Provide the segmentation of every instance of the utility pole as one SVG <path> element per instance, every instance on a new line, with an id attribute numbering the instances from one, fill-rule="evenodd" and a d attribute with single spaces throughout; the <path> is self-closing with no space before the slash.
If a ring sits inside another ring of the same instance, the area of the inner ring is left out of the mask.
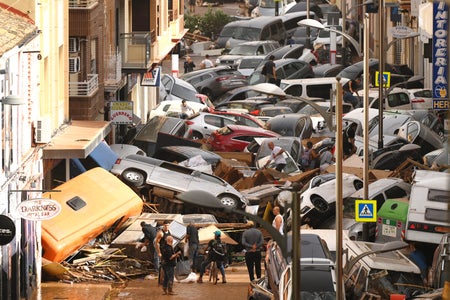
<path id="1" fill-rule="evenodd" d="M 383 149 L 383 121 L 384 95 L 384 81 L 383 77 L 385 60 L 384 61 L 385 49 L 384 43 L 385 29 L 384 11 L 385 1 L 383 0 L 379 0 L 378 13 L 379 30 L 378 34 L 379 42 L 379 77 L 380 75 L 379 82 L 379 119 L 378 142 L 378 149 Z M 366 76 L 369 74 L 365 74 Z"/>

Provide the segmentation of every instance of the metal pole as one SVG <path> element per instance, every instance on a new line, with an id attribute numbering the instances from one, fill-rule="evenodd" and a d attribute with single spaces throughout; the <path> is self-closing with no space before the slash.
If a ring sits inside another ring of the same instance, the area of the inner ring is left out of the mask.
<path id="1" fill-rule="evenodd" d="M 300 300 L 300 278 L 301 274 L 300 269 L 300 216 L 299 201 L 300 203 L 299 194 L 299 185 L 294 183 L 293 188 L 293 193 L 295 193 L 295 197 L 293 197 L 292 206 L 293 213 L 292 222 L 292 251 L 291 255 L 292 267 L 292 300 Z"/>
<path id="2" fill-rule="evenodd" d="M 332 25 L 330 32 L 330 64 L 332 65 L 336 64 L 336 51 L 337 47 L 336 42 L 337 44 L 336 37 L 336 28 L 333 26 Z M 344 40 L 344 38 L 341 39 Z"/>
<path id="3" fill-rule="evenodd" d="M 343 99 L 341 78 L 337 76 L 336 93 L 336 152 L 335 150 L 336 158 L 335 170 L 336 180 L 336 252 L 336 293 L 336 299 L 340 300 L 344 300 L 343 277 L 343 250 L 342 246 L 343 242 L 342 229 L 343 207 L 342 176 L 343 142 L 342 105 Z"/>
<path id="4" fill-rule="evenodd" d="M 385 53 L 384 44 L 385 29 L 384 22 L 384 0 L 379 0 L 378 16 L 379 26 L 379 30 L 378 34 L 379 40 L 379 77 L 380 75 L 379 82 L 379 119 L 378 142 L 378 149 L 383 149 L 383 121 L 384 87 L 383 73 L 384 71 L 384 57 Z M 365 76 L 369 76 L 366 73 Z M 363 38 L 367 38 L 366 36 Z"/>
<path id="5" fill-rule="evenodd" d="M 369 132 L 368 128 L 369 114 L 368 112 L 369 108 L 369 76 L 364 76 L 363 80 L 364 90 L 363 100 L 364 114 L 364 126 L 363 131 L 364 141 L 363 162 L 364 160 L 363 177 L 364 187 L 363 194 L 363 199 L 368 200 L 368 184 L 369 158 Z M 364 27 L 364 54 L 363 58 L 364 62 L 364 74 L 369 74 L 369 30 L 369 15 L 365 12 L 363 21 Z M 368 241 L 369 237 L 369 232 L 368 223 L 364 221 L 363 228 L 362 237 L 364 241 Z"/>

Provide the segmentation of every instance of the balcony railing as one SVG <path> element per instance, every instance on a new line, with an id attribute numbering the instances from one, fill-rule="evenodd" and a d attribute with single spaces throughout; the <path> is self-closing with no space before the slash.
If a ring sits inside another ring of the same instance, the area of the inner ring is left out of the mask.
<path id="1" fill-rule="evenodd" d="M 98 4 L 98 0 L 69 0 L 69 8 L 72 9 L 90 9 L 94 7 Z"/>
<path id="2" fill-rule="evenodd" d="M 118 50 L 117 53 L 113 54 L 106 55 L 104 64 L 105 66 L 105 90 L 110 90 L 114 91 L 118 88 L 122 79 L 122 59 L 121 54 Z"/>
<path id="3" fill-rule="evenodd" d="M 151 32 L 134 32 L 130 33 L 124 33 L 120 34 L 120 51 L 122 54 L 122 68 L 126 69 L 147 70 L 151 65 L 151 50 L 152 36 Z"/>
<path id="4" fill-rule="evenodd" d="M 99 84 L 98 83 L 98 74 L 88 74 L 87 76 L 87 80 L 82 82 L 69 82 L 69 96 L 88 97 L 93 95 L 97 92 Z"/>

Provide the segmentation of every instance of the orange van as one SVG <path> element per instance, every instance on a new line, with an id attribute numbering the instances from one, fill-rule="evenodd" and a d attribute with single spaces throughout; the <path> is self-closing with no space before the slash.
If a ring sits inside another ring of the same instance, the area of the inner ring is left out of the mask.
<path id="1" fill-rule="evenodd" d="M 50 198 L 58 202 L 62 206 L 60 214 L 53 218 L 42 222 L 42 244 L 44 252 L 43 257 L 54 262 L 61 262 L 83 246 L 89 241 L 108 230 L 116 231 L 130 218 L 141 214 L 143 206 L 143 201 L 134 191 L 114 175 L 102 168 L 98 167 L 89 170 L 55 188 L 59 192 L 48 192 L 43 194 L 43 198 Z"/>

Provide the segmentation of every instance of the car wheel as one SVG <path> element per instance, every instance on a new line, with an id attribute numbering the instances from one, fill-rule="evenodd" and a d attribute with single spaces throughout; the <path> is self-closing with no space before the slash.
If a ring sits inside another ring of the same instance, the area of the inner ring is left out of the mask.
<path id="1" fill-rule="evenodd" d="M 321 212 L 325 212 L 328 211 L 329 207 L 329 204 L 321 197 L 316 195 L 312 195 L 314 196 L 311 196 L 311 202 L 317 210 L 317 211 Z"/>
<path id="2" fill-rule="evenodd" d="M 226 207 L 232 208 L 236 208 L 238 205 L 238 199 L 234 196 L 227 194 L 219 196 L 219 199 L 222 205 Z"/>
<path id="3" fill-rule="evenodd" d="M 359 180 L 355 180 L 353 184 L 356 191 L 357 190 L 361 190 L 359 189 L 363 188 L 363 182 Z"/>
<path id="4" fill-rule="evenodd" d="M 145 177 L 143 173 L 137 170 L 131 169 L 124 171 L 121 176 L 124 182 L 135 187 L 139 187 L 145 184 Z"/>
<path id="5" fill-rule="evenodd" d="M 193 132 L 193 134 L 192 139 L 195 140 L 199 140 L 203 139 L 203 135 L 199 132 L 195 132 L 197 131 Z"/>

